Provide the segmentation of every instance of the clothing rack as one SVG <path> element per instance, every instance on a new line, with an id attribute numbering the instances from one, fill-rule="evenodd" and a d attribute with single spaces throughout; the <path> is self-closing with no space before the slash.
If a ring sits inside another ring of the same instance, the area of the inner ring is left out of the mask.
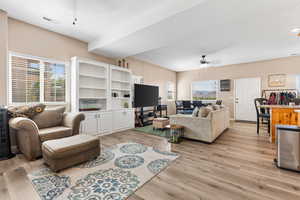
<path id="1" fill-rule="evenodd" d="M 294 99 L 297 98 L 298 94 L 298 90 L 296 89 L 280 89 L 276 88 L 278 89 L 266 89 L 262 90 L 262 92 L 261 97 L 264 98 L 268 99 L 268 104 L 277 105 L 275 104 L 282 105 L 286 105 L 290 103 L 288 102 L 293 102 Z M 268 97 L 267 92 L 270 92 Z"/>
<path id="2" fill-rule="evenodd" d="M 298 94 L 298 90 L 296 89 L 266 89 L 262 90 L 262 95 L 261 96 L 263 97 L 266 91 L 267 92 L 288 92 L 293 91 L 297 93 L 295 94 Z"/>

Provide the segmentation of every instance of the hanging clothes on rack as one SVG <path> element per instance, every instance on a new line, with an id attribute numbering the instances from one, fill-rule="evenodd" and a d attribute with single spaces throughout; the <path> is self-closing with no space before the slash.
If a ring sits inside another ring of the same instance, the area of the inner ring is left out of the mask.
<path id="1" fill-rule="evenodd" d="M 274 90 L 263 90 L 262 97 L 268 100 L 268 104 L 271 105 L 287 105 L 291 102 L 293 102 L 296 97 L 297 99 L 297 93 L 296 89 L 290 89 L 282 90 L 276 89 Z M 271 92 L 268 94 L 266 93 Z"/>

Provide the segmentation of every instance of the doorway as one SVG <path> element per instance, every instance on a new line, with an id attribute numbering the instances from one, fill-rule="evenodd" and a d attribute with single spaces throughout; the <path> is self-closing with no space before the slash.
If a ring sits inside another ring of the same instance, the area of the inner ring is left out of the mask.
<path id="1" fill-rule="evenodd" d="M 256 120 L 256 112 L 255 108 L 254 101 L 255 98 L 259 98 L 261 95 L 261 78 L 246 78 L 242 79 L 236 79 L 235 82 L 235 97 L 234 101 L 235 107 L 235 120 L 244 121 L 251 121 L 255 122 Z"/>

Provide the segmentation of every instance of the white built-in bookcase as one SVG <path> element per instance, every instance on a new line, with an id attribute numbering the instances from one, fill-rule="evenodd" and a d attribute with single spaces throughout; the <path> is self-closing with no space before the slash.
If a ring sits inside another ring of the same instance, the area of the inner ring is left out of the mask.
<path id="1" fill-rule="evenodd" d="M 85 119 L 81 124 L 80 130 L 81 134 L 104 135 L 114 132 L 134 128 L 134 111 L 132 108 L 132 75 L 130 70 L 109 64 L 78 57 L 72 57 L 71 80 L 71 104 L 72 112 L 82 111 L 85 115 Z M 96 110 L 87 110 L 90 108 L 100 108 Z"/>
<path id="2" fill-rule="evenodd" d="M 131 87 L 132 77 L 131 72 L 127 69 L 121 68 L 117 66 L 112 66 L 111 64 L 110 69 L 110 79 L 111 99 L 112 97 L 111 103 L 111 107 L 112 109 L 116 109 L 125 108 L 125 104 L 127 104 L 128 108 L 131 108 L 132 104 L 132 100 Z M 117 97 L 114 97 L 113 93 L 117 94 Z"/>
<path id="3" fill-rule="evenodd" d="M 90 107 L 97 107 L 101 110 L 107 110 L 109 105 L 109 65 L 105 63 L 99 62 L 94 61 L 82 58 L 74 57 L 72 58 L 71 83 L 71 103 L 72 111 L 77 112 L 82 110 L 80 109 L 87 109 Z"/>

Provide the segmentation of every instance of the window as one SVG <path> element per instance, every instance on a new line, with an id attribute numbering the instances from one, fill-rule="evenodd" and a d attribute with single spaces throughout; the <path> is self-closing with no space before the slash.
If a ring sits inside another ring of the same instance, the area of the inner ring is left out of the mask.
<path id="1" fill-rule="evenodd" d="M 192 83 L 192 100 L 216 100 L 217 98 L 218 81 L 216 80 L 208 80 L 210 81 L 206 81 L 196 82 Z"/>
<path id="2" fill-rule="evenodd" d="M 167 82 L 167 100 L 175 100 L 175 93 L 176 95 L 175 84 L 173 82 Z"/>
<path id="3" fill-rule="evenodd" d="M 65 63 L 54 62 L 44 59 L 40 59 L 28 56 L 23 56 L 11 53 L 10 56 L 10 68 L 9 85 L 10 83 L 9 100 L 10 104 L 22 104 L 39 102 L 48 103 L 64 103 L 66 100 L 66 74 Z"/>

